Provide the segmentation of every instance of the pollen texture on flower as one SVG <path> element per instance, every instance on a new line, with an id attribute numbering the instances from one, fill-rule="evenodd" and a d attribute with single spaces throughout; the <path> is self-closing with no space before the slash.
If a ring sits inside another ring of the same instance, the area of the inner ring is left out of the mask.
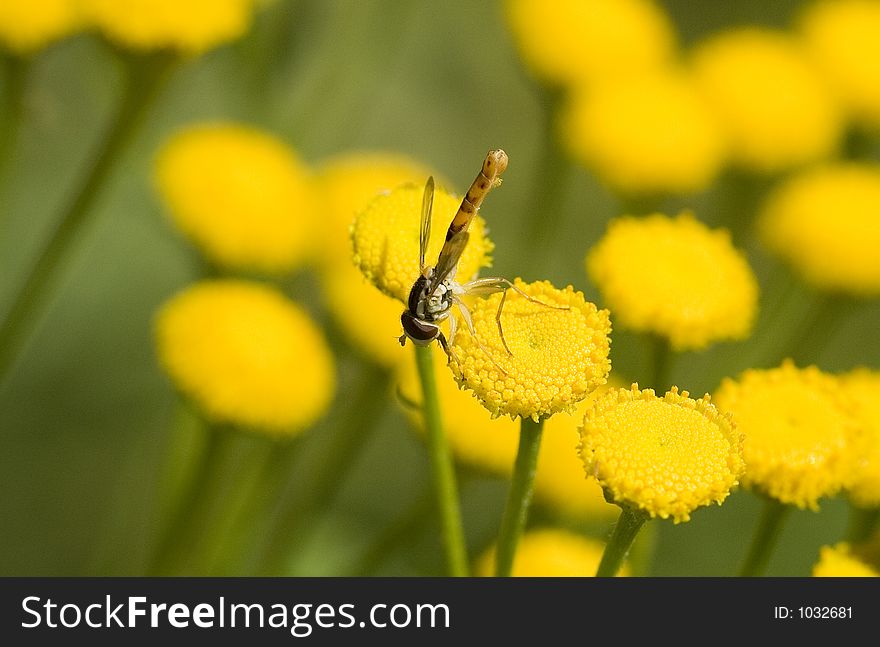
<path id="1" fill-rule="evenodd" d="M 611 222 L 605 235 L 589 252 L 586 262 L 588 274 L 601 293 L 605 305 L 614 313 L 615 321 L 623 327 L 668 338 L 674 349 L 700 349 L 717 340 L 745 338 L 750 333 L 757 309 L 758 293 L 757 282 L 744 255 L 733 247 L 727 230 L 711 230 L 687 212 L 673 218 L 655 214 L 644 218 L 622 217 Z"/>
<path id="2" fill-rule="evenodd" d="M 877 257 L 880 239 L 880 166 L 854 163 L 842 163 L 810 170 L 785 182 L 768 199 L 759 220 L 760 231 L 765 244 L 791 264 L 806 281 L 822 289 L 841 291 L 859 296 L 880 296 L 880 264 Z"/>
<path id="3" fill-rule="evenodd" d="M 604 383 L 610 370 L 609 350 L 611 326 L 607 310 L 599 310 L 570 286 L 559 290 L 544 280 L 528 284 L 516 279 L 515 286 L 532 300 L 512 290 L 507 291 L 500 320 L 504 336 L 502 340 L 497 317 L 502 294 L 498 293 L 484 299 L 477 299 L 470 308 L 476 340 L 465 325 L 460 326 L 451 347 L 456 360 L 449 363 L 459 385 L 472 391 L 474 395 L 493 416 L 528 417 L 536 420 L 564 411 L 572 411 L 575 405 Z"/>
<path id="4" fill-rule="evenodd" d="M 0 47 L 5 46 L 17 54 L 26 55 L 33 53 L 50 43 L 71 33 L 81 26 L 81 17 L 78 8 L 78 0 L 3 0 L 0 4 Z"/>
<path id="5" fill-rule="evenodd" d="M 627 193 L 688 193 L 706 188 L 715 177 L 725 159 L 725 140 L 715 117 L 702 96 L 685 74 L 667 72 L 648 75 L 616 77 L 572 93 L 562 120 L 562 137 L 574 156 L 595 170 L 604 181 L 616 190 Z"/>
<path id="6" fill-rule="evenodd" d="M 250 28 L 255 0 L 188 0 L 184 2 L 173 0 L 80 0 L 86 17 L 97 26 L 110 38 L 125 46 L 141 50 L 158 49 L 172 49 L 191 54 L 196 54 L 240 37 Z"/>
<path id="7" fill-rule="evenodd" d="M 845 543 L 839 543 L 833 546 L 821 546 L 818 561 L 814 566 L 811 574 L 815 577 L 880 577 L 880 573 L 857 557 L 853 555 L 849 545 Z"/>
<path id="8" fill-rule="evenodd" d="M 515 557 L 511 574 L 514 577 L 595 577 L 605 546 L 598 541 L 561 529 L 544 528 L 526 532 L 520 540 Z M 494 576 L 495 566 L 495 548 L 491 547 L 478 561 L 475 568 L 475 575 L 483 577 Z M 629 574 L 628 566 L 624 565 L 618 576 L 625 576 Z"/>
<path id="9" fill-rule="evenodd" d="M 848 397 L 849 408 L 860 431 L 855 470 L 849 488 L 849 495 L 852 502 L 861 507 L 868 508 L 880 508 L 880 372 L 861 368 L 840 377 L 841 384 Z"/>
<path id="10" fill-rule="evenodd" d="M 719 408 L 732 414 L 744 436 L 744 454 L 746 469 L 743 479 L 744 484 L 784 503 L 817 510 L 819 498 L 836 494 L 851 481 L 856 463 L 852 445 L 857 436 L 857 429 L 846 408 L 846 400 L 836 380 L 813 367 L 800 369 L 787 360 L 781 367 L 767 370 L 750 369 L 742 373 L 737 380 L 725 378 L 716 394 L 716 403 Z"/>
<path id="11" fill-rule="evenodd" d="M 696 48 L 693 58 L 695 77 L 713 106 L 727 135 L 732 156 L 741 166 L 761 172 L 771 173 L 820 159 L 836 151 L 842 131 L 842 118 L 836 102 L 816 71 L 793 39 L 784 34 L 758 28 L 742 28 L 724 32 L 707 40 Z"/>
<path id="12" fill-rule="evenodd" d="M 650 0 L 558 0 L 552 3 L 541 0 L 508 0 L 506 6 L 509 25 L 524 62 L 539 77 L 558 84 L 578 83 L 657 68 L 667 64 L 672 58 L 677 39 L 669 19 L 658 5 Z"/>
<path id="13" fill-rule="evenodd" d="M 355 219 L 351 231 L 355 263 L 369 280 L 381 290 L 405 303 L 412 287 L 419 275 L 419 231 L 424 184 L 401 186 L 387 194 L 377 196 Z M 459 262 L 456 280 L 464 282 L 476 276 L 480 269 L 490 264 L 493 245 L 486 235 L 486 226 L 480 215 L 474 217 L 469 230 L 470 238 Z M 457 211 L 462 200 L 438 187 L 434 191 L 432 230 L 425 262 L 434 266 L 444 241 L 447 227 Z"/>
<path id="14" fill-rule="evenodd" d="M 580 453 L 587 473 L 595 476 L 615 503 L 639 508 L 654 517 L 671 518 L 677 523 L 687 521 L 696 508 L 714 503 L 721 504 L 736 484 L 743 471 L 742 436 L 729 416 L 719 412 L 707 396 L 695 400 L 685 391 L 679 393 L 676 386 L 662 397 L 657 397 L 652 389 L 639 390 L 635 384 L 629 389 L 612 390 L 598 399 L 585 415 L 581 435 Z"/>
<path id="15" fill-rule="evenodd" d="M 853 118 L 874 129 L 880 128 L 880 40 L 877 36 L 880 31 L 880 4 L 875 0 L 823 0 L 809 4 L 802 17 L 799 27 L 807 50 Z"/>
<path id="16" fill-rule="evenodd" d="M 236 280 L 212 280 L 193 285 L 172 298 L 159 311 L 156 321 L 156 336 L 159 359 L 177 388 L 196 403 L 211 419 L 240 425 L 278 435 L 295 434 L 310 426 L 326 411 L 334 391 L 335 373 L 332 355 L 320 331 L 303 310 L 275 289 L 258 283 Z"/>
<path id="17" fill-rule="evenodd" d="M 155 167 L 155 182 L 172 220 L 213 261 L 222 266 L 271 273 L 285 273 L 297 268 L 308 259 L 314 248 L 314 205 L 311 180 L 307 169 L 284 143 L 267 133 L 245 126 L 228 123 L 215 123 L 190 127 L 173 136 L 160 150 Z"/>

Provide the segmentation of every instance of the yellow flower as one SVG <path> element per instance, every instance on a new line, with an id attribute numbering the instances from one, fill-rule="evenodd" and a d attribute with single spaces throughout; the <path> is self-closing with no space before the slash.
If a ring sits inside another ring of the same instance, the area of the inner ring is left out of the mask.
<path id="1" fill-rule="evenodd" d="M 497 293 L 485 299 L 478 299 L 470 309 L 477 340 L 473 338 L 465 325 L 460 326 L 451 347 L 456 360 L 449 365 L 460 385 L 473 391 L 474 395 L 493 416 L 527 417 L 538 420 L 563 411 L 573 412 L 575 405 L 604 383 L 610 370 L 609 349 L 611 327 L 608 310 L 599 310 L 571 287 L 556 289 L 546 280 L 527 284 L 517 278 L 515 286 L 538 303 L 525 298 L 513 290 L 508 290 L 500 321 L 504 332 L 502 341 L 496 318 L 502 294 Z"/>
<path id="2" fill-rule="evenodd" d="M 553 3 L 542 0 L 508 0 L 506 4 L 508 23 L 523 59 L 536 75 L 554 83 L 569 84 L 622 75 L 660 67 L 668 63 L 673 55 L 677 40 L 669 19 L 652 0 L 557 0 Z"/>
<path id="3" fill-rule="evenodd" d="M 842 121 L 838 106 L 814 69 L 792 39 L 781 33 L 755 28 L 739 28 L 713 37 L 697 47 L 692 61 L 697 81 L 716 110 L 722 126 L 727 133 L 732 157 L 743 166 L 761 172 L 772 173 L 828 156 L 836 150 L 841 135 Z"/>
<path id="4" fill-rule="evenodd" d="M 850 163 L 841 163 L 812 170 L 788 180 L 769 197 L 759 220 L 761 235 L 767 246 L 787 260 L 807 282 L 824 289 L 841 291 L 862 296 L 880 296 L 880 264 L 876 261 L 880 244 L 880 167 Z"/>
<path id="5" fill-rule="evenodd" d="M 445 369 L 447 358 L 439 347 L 435 346 L 434 355 L 439 397 L 443 407 L 443 425 L 452 451 L 458 460 L 491 473 L 507 477 L 511 475 L 518 447 L 519 429 L 517 424 L 509 418 L 492 419 L 486 409 L 465 391 L 459 389 L 454 379 Z M 577 455 L 577 418 L 566 414 L 552 416 L 545 424 L 534 482 L 535 503 L 557 511 L 566 517 L 613 519 L 618 512 L 617 508 L 605 502 L 602 491 L 593 478 L 585 478 L 582 464 Z M 399 390 L 408 401 L 419 404 L 422 399 L 420 386 L 412 354 L 407 352 L 405 360 L 398 365 L 397 382 Z M 419 409 L 406 408 L 407 413 L 416 428 L 423 429 L 424 419 Z"/>
<path id="6" fill-rule="evenodd" d="M 189 0 L 182 2 L 175 0 L 80 0 L 87 17 L 110 38 L 125 46 L 141 50 L 168 48 L 191 54 L 196 54 L 240 37 L 250 28 L 255 0 Z"/>
<path id="7" fill-rule="evenodd" d="M 742 438 L 729 415 L 720 413 L 707 395 L 695 401 L 686 391 L 679 392 L 675 386 L 660 399 L 652 389 L 639 390 L 634 383 L 630 389 L 612 390 L 598 399 L 585 415 L 581 435 L 580 453 L 587 473 L 595 476 L 615 503 L 641 509 L 652 517 L 673 518 L 675 523 L 687 521 L 696 508 L 714 503 L 721 504 L 736 484 L 743 471 Z"/>
<path id="8" fill-rule="evenodd" d="M 546 528 L 526 532 L 520 540 L 513 564 L 512 577 L 591 577 L 595 575 L 605 547 L 600 542 L 563 530 Z M 475 575 L 483 577 L 492 577 L 495 571 L 495 547 L 491 547 L 478 561 L 475 568 Z M 629 574 L 628 568 L 625 564 L 618 575 L 625 576 Z"/>
<path id="9" fill-rule="evenodd" d="M 387 194 L 377 196 L 355 219 L 351 231 L 355 263 L 369 280 L 385 293 L 405 303 L 412 287 L 419 275 L 419 227 L 424 185 L 404 185 Z M 458 266 L 457 281 L 464 282 L 475 276 L 481 268 L 490 265 L 493 245 L 486 235 L 485 221 L 476 215 L 470 227 L 470 239 Z M 434 194 L 432 232 L 426 256 L 426 263 L 434 264 L 445 239 L 446 229 L 462 201 L 438 186 Z"/>
<path id="10" fill-rule="evenodd" d="M 295 434 L 310 426 L 326 411 L 332 397 L 335 381 L 333 358 L 321 332 L 303 310 L 275 289 L 258 283 L 236 280 L 212 280 L 195 284 L 172 298 L 161 309 L 155 322 L 159 360 L 180 391 L 192 399 L 214 420 L 237 424 L 281 435 Z"/>
<path id="11" fill-rule="evenodd" d="M 587 255 L 587 271 L 618 323 L 626 328 L 667 337 L 675 350 L 700 349 L 717 340 L 745 338 L 750 333 L 757 309 L 758 291 L 757 282 L 743 254 L 735 249 L 726 230 L 711 230 L 685 211 L 674 219 L 656 213 L 644 218 L 622 217 L 611 222 L 605 235 Z"/>
<path id="12" fill-rule="evenodd" d="M 356 214 L 363 210 L 377 194 L 386 193 L 404 184 L 423 185 L 431 173 L 427 168 L 416 162 L 400 155 L 378 152 L 355 152 L 337 156 L 323 163 L 317 173 L 318 188 L 325 216 L 321 221 L 322 247 L 322 258 L 325 266 L 334 267 L 342 263 L 351 264 L 351 246 L 350 229 Z M 438 222 L 437 227 L 449 224 Z"/>
<path id="13" fill-rule="evenodd" d="M 835 379 L 813 366 L 800 370 L 789 360 L 778 368 L 766 370 L 747 369 L 736 381 L 726 377 L 715 396 L 718 407 L 731 413 L 745 437 L 744 448 L 746 470 L 743 480 L 744 484 L 784 503 L 817 510 L 819 497 L 835 495 L 850 482 L 855 466 L 855 458 L 851 450 L 857 431 L 846 409 L 846 400 Z"/>
<path id="14" fill-rule="evenodd" d="M 874 0 L 823 0 L 809 5 L 802 17 L 800 27 L 807 49 L 853 117 L 874 128 L 880 127 L 880 40 L 877 36 L 880 31 L 880 4 Z"/>
<path id="15" fill-rule="evenodd" d="M 857 448 L 856 467 L 849 489 L 849 497 L 856 505 L 866 508 L 880 507 L 880 371 L 872 371 L 864 368 L 855 370 L 840 377 L 842 388 L 848 394 L 849 407 L 861 432 Z"/>
<path id="16" fill-rule="evenodd" d="M 812 575 L 816 577 L 879 577 L 879 572 L 853 555 L 847 543 L 839 543 L 834 546 L 821 546 L 819 561 L 814 565 Z"/>
<path id="17" fill-rule="evenodd" d="M 314 249 L 314 205 L 311 182 L 306 168 L 285 144 L 270 134 L 245 126 L 229 123 L 194 125 L 173 136 L 159 152 L 155 170 L 155 182 L 175 224 L 216 263 L 234 268 L 274 273 L 289 272 L 304 263 Z"/>
<path id="18" fill-rule="evenodd" d="M 78 0 L 3 0 L 0 4 L 0 43 L 19 55 L 29 55 L 51 43 L 70 34 L 81 26 L 81 18 L 78 8 Z"/>
<path id="19" fill-rule="evenodd" d="M 666 71 L 662 73 L 616 78 L 572 93 L 562 120 L 564 141 L 574 157 L 595 169 L 603 180 L 617 190 L 628 193 L 687 193 L 705 189 L 714 179 L 723 163 L 726 150 L 723 135 L 714 115 L 689 78 L 677 72 Z"/>

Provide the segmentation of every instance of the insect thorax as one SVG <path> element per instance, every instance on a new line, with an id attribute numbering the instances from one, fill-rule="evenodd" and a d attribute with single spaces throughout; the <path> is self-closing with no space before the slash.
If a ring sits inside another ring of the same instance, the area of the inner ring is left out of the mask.
<path id="1" fill-rule="evenodd" d="M 434 273 L 432 268 L 426 277 L 421 275 L 414 284 L 410 292 L 408 300 L 408 309 L 410 313 L 420 320 L 428 322 L 439 321 L 448 317 L 452 302 L 452 294 L 451 279 L 446 279 L 436 285 L 432 279 Z"/>

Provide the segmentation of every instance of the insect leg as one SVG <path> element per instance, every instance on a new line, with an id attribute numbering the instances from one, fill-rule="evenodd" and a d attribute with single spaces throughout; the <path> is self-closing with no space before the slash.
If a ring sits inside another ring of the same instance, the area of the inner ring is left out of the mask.
<path id="1" fill-rule="evenodd" d="M 453 302 L 458 306 L 469 332 L 472 338 L 483 352 L 503 375 L 508 376 L 507 371 L 499 365 L 488 350 L 478 338 L 473 323 L 470 312 L 465 303 L 460 300 L 457 296 L 453 296 Z"/>
<path id="2" fill-rule="evenodd" d="M 530 302 L 538 304 L 549 308 L 563 310 L 569 310 L 570 306 L 558 306 L 546 303 L 529 295 L 516 286 L 514 283 L 503 277 L 485 277 L 487 278 L 477 279 L 461 285 L 462 292 L 466 294 L 486 296 L 496 293 L 500 291 L 512 290 Z"/>

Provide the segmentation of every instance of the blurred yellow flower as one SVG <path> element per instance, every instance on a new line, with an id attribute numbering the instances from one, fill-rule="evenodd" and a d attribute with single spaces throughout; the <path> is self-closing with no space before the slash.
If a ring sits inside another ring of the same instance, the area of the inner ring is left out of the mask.
<path id="1" fill-rule="evenodd" d="M 545 528 L 526 532 L 519 542 L 511 575 L 515 577 L 591 577 L 595 576 L 605 546 L 598 541 L 565 530 Z M 494 575 L 495 565 L 495 547 L 491 547 L 475 564 L 475 576 L 490 577 Z M 625 564 L 620 571 L 619 576 L 629 576 L 629 569 Z"/>
<path id="2" fill-rule="evenodd" d="M 673 58 L 677 39 L 669 19 L 658 5 L 649 0 L 506 0 L 506 13 L 513 37 L 524 61 L 536 76 L 557 84 L 579 83 L 605 77 L 613 77 L 660 67 L 666 64 Z"/>
<path id="3" fill-rule="evenodd" d="M 351 230 L 355 263 L 369 280 L 385 293 L 405 303 L 412 287 L 419 275 L 419 228 L 424 188 L 423 184 L 401 186 L 387 194 L 377 196 L 356 217 Z M 463 253 L 458 267 L 457 280 L 464 283 L 491 263 L 492 242 L 486 237 L 485 221 L 478 214 L 470 225 L 470 241 Z M 435 263 L 445 239 L 446 229 L 459 207 L 461 200 L 438 186 L 434 192 L 432 232 L 425 261 L 430 264 Z"/>
<path id="4" fill-rule="evenodd" d="M 880 296 L 880 266 L 877 255 L 880 245 L 880 167 L 854 163 L 841 163 L 811 170 L 790 179 L 777 188 L 768 199 L 760 217 L 759 226 L 762 238 L 768 247 L 787 260 L 806 281 L 820 288 L 865 296 Z"/>
<path id="5" fill-rule="evenodd" d="M 572 93 L 562 117 L 562 137 L 573 156 L 595 170 L 608 185 L 624 193 L 688 193 L 705 189 L 713 181 L 725 159 L 726 148 L 723 135 L 715 116 L 689 78 L 678 72 L 665 71 L 661 73 L 615 78 Z"/>
<path id="6" fill-rule="evenodd" d="M 713 106 L 728 137 L 731 154 L 740 165 L 760 172 L 771 173 L 823 158 L 835 152 L 842 133 L 842 121 L 839 109 L 831 94 L 794 40 L 785 34 L 757 28 L 737 28 L 712 37 L 697 47 L 693 55 L 694 76 Z"/>
<path id="7" fill-rule="evenodd" d="M 880 127 L 880 24 L 880 3 L 875 0 L 822 0 L 810 4 L 804 12 L 800 24 L 800 30 L 810 54 L 836 92 L 840 100 L 855 119 L 875 128 Z"/>
<path id="8" fill-rule="evenodd" d="M 193 285 L 166 302 L 156 317 L 156 336 L 159 359 L 179 390 L 197 403 L 210 418 L 279 435 L 296 434 L 309 427 L 326 411 L 336 386 L 333 358 L 321 332 L 304 311 L 275 289 L 259 283 L 236 280 L 211 280 Z"/>
<path id="9" fill-rule="evenodd" d="M 848 396 L 848 405 L 861 432 L 856 468 L 849 489 L 849 497 L 856 505 L 866 508 L 880 507 L 880 371 L 861 368 L 840 377 L 842 387 Z"/>
<path id="10" fill-rule="evenodd" d="M 814 366 L 800 369 L 788 360 L 779 367 L 767 370 L 750 369 L 742 373 L 737 380 L 724 378 L 715 398 L 718 407 L 732 414 L 744 436 L 744 455 L 747 467 L 742 483 L 784 503 L 816 510 L 821 497 L 834 495 L 850 483 L 857 461 L 852 448 L 857 436 L 857 429 L 847 410 L 847 401 L 837 381 Z"/>
<path id="11" fill-rule="evenodd" d="M 190 54 L 196 54 L 240 37 L 250 28 L 255 0 L 189 0 L 182 2 L 175 0 L 79 0 L 87 18 L 113 40 L 125 46 L 143 50 L 168 48 Z"/>
<path id="12" fill-rule="evenodd" d="M 472 303 L 471 312 L 476 341 L 465 325 L 461 325 L 450 348 L 458 361 L 451 361 L 450 366 L 460 385 L 473 391 L 474 395 L 493 416 L 527 417 L 536 420 L 564 411 L 572 412 L 576 404 L 605 382 L 610 370 L 609 349 L 611 327 L 608 310 L 599 310 L 571 287 L 556 289 L 547 280 L 527 284 L 517 278 L 515 286 L 538 303 L 525 298 L 513 290 L 508 290 L 500 320 L 505 335 L 502 341 L 496 317 L 502 295 L 498 293 Z"/>
<path id="13" fill-rule="evenodd" d="M 750 333 L 757 309 L 758 293 L 757 282 L 744 255 L 733 247 L 727 230 L 712 230 L 685 212 L 673 219 L 657 213 L 644 218 L 620 217 L 611 222 L 605 235 L 589 252 L 586 259 L 587 272 L 620 325 L 641 332 L 652 333 L 668 338 L 674 349 L 702 349 L 716 340 L 745 338 Z"/>
<path id="14" fill-rule="evenodd" d="M 443 406 L 444 431 L 454 454 L 458 460 L 491 473 L 507 477 L 511 475 L 518 447 L 519 429 L 517 424 L 509 418 L 492 419 L 484 407 L 467 392 L 460 389 L 451 375 L 445 369 L 448 357 L 435 345 L 434 356 L 439 398 Z M 601 489 L 593 478 L 586 478 L 576 450 L 578 435 L 577 431 L 578 417 L 560 413 L 547 421 L 543 433 L 534 483 L 535 502 L 571 518 L 612 519 L 618 512 L 617 508 L 605 502 Z M 397 384 L 401 394 L 411 403 L 422 402 L 421 387 L 412 353 L 406 353 L 405 361 L 398 363 Z M 416 428 L 424 429 L 424 418 L 419 410 L 406 408 L 408 416 Z"/>
<path id="15" fill-rule="evenodd" d="M 5 46 L 18 55 L 29 55 L 50 43 L 70 34 L 82 26 L 81 16 L 79 10 L 79 0 L 3 0 L 0 4 L 0 46 Z"/>
<path id="16" fill-rule="evenodd" d="M 403 184 L 423 185 L 431 173 L 428 169 L 415 161 L 398 154 L 379 152 L 354 152 L 336 156 L 325 161 L 317 171 L 318 190 L 325 215 L 321 222 L 322 247 L 321 258 L 323 265 L 332 268 L 343 263 L 350 265 L 352 256 L 350 230 L 356 214 L 364 209 L 377 194 L 389 192 Z"/>
<path id="17" fill-rule="evenodd" d="M 880 576 L 879 572 L 853 555 L 847 543 L 839 543 L 834 546 L 821 546 L 819 560 L 813 567 L 812 576 L 817 577 L 876 577 Z"/>
<path id="18" fill-rule="evenodd" d="M 586 413 L 581 433 L 581 455 L 587 473 L 594 475 L 618 505 L 629 505 L 647 512 L 651 517 L 672 518 L 675 523 L 687 521 L 696 508 L 714 503 L 721 504 L 737 484 L 743 470 L 742 436 L 729 416 L 718 411 L 707 395 L 697 400 L 688 397 L 688 391 L 678 392 L 676 387 L 659 399 L 651 388 L 640 391 L 635 383 L 630 389 L 612 390 L 600 397 Z"/>
<path id="19" fill-rule="evenodd" d="M 270 134 L 242 125 L 230 123 L 210 123 L 188 127 L 170 138 L 159 151 L 155 169 L 155 182 L 175 224 L 216 263 L 233 268 L 273 273 L 286 273 L 300 266 L 314 253 L 315 221 L 313 190 L 308 170 L 285 144 Z"/>

